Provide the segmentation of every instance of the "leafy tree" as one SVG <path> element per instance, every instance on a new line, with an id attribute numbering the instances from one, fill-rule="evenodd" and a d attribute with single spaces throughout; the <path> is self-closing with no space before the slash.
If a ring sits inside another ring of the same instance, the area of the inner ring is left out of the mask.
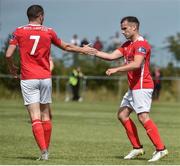
<path id="1" fill-rule="evenodd" d="M 10 74 L 8 68 L 8 67 L 5 56 L 6 51 L 8 47 L 9 40 L 10 34 L 7 39 L 6 39 L 4 43 L 4 47 L 3 47 L 1 52 L 0 53 L 0 74 Z M 20 86 L 19 85 L 19 80 L 13 78 L 11 79 L 4 78 L 0 78 L 1 84 L 2 85 L 5 87 L 6 87 L 11 90 L 19 90 Z M 20 60 L 18 51 L 16 50 L 13 56 L 15 63 L 19 68 L 20 71 Z M 20 72 L 19 70 L 18 72 Z"/>
<path id="2" fill-rule="evenodd" d="M 167 48 L 168 48 L 170 52 L 172 52 L 174 56 L 177 61 L 180 61 L 180 32 L 178 33 L 174 36 L 169 36 L 167 39 L 168 44 Z"/>

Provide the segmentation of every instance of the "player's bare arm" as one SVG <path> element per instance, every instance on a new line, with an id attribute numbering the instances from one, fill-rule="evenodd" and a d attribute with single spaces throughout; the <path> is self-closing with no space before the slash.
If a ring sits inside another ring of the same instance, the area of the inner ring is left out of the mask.
<path id="1" fill-rule="evenodd" d="M 67 43 L 63 41 L 61 41 L 61 45 L 60 48 L 66 51 L 71 52 L 75 52 L 84 54 L 93 55 L 97 52 L 97 50 L 93 48 L 89 47 L 81 47 L 71 44 Z"/>
<path id="2" fill-rule="evenodd" d="M 143 63 L 144 59 L 144 56 L 140 55 L 135 55 L 134 57 L 134 61 L 131 62 L 122 66 L 108 69 L 106 72 L 106 74 L 110 76 L 111 74 L 119 72 L 125 72 L 135 70 L 139 68 L 140 68 Z"/>
<path id="3" fill-rule="evenodd" d="M 16 49 L 16 45 L 9 45 L 9 46 L 6 53 L 6 57 L 8 65 L 9 70 L 12 75 L 16 78 L 18 78 L 17 71 L 18 71 L 18 67 L 14 64 L 13 59 L 12 57 Z"/>
<path id="4" fill-rule="evenodd" d="M 50 68 L 51 73 L 54 68 L 54 63 L 52 58 L 51 55 L 49 59 L 50 67 Z"/>
<path id="5" fill-rule="evenodd" d="M 122 57 L 124 55 L 118 50 L 113 51 L 112 53 L 108 53 L 100 51 L 96 51 L 98 52 L 94 55 L 96 56 L 103 59 L 111 61 L 112 60 L 114 60 Z"/>

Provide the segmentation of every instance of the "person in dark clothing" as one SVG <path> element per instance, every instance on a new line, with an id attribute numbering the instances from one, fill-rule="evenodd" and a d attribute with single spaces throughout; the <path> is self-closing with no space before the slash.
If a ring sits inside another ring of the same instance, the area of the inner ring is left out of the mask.
<path id="1" fill-rule="evenodd" d="M 96 50 L 101 51 L 103 48 L 103 44 L 100 39 L 98 35 L 96 38 L 96 40 L 93 45 L 93 48 L 98 49 Z"/>
<path id="2" fill-rule="evenodd" d="M 89 44 L 89 40 L 88 42 L 87 38 L 85 38 L 81 41 L 81 45 L 79 46 L 83 47 L 84 45 L 88 45 Z"/>
<path id="3" fill-rule="evenodd" d="M 69 78 L 69 82 L 72 92 L 73 95 L 72 100 L 75 101 L 82 101 L 82 98 L 80 96 L 80 83 L 83 76 L 83 72 L 82 74 L 81 69 L 82 68 L 78 67 L 75 69 L 74 68 Z"/>
<path id="4" fill-rule="evenodd" d="M 153 99 L 155 100 L 159 100 L 160 93 L 162 85 L 161 81 L 162 75 L 159 68 L 155 68 L 155 69 L 152 75 L 153 77 L 154 84 Z"/>

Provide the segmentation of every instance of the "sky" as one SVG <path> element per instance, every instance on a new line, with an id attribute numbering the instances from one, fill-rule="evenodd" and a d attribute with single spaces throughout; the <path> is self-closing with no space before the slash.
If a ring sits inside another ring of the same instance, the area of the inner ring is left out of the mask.
<path id="1" fill-rule="evenodd" d="M 94 40 L 96 36 L 100 36 L 101 39 L 106 42 L 109 42 L 111 36 L 113 36 L 117 31 L 121 32 L 120 29 L 120 20 L 125 16 L 130 16 L 128 15 L 136 16 L 139 20 L 141 24 L 140 29 L 141 34 L 148 36 L 149 43 L 159 50 L 166 45 L 166 38 L 171 35 L 176 35 L 177 32 L 180 32 L 180 0 L 0 0 L 0 40 L 7 38 L 7 35 L 15 30 L 16 27 L 27 24 L 28 23 L 26 15 L 26 11 L 29 6 L 33 4 L 38 4 L 42 5 L 45 11 L 45 20 L 44 25 L 51 27 L 55 30 L 60 38 L 67 42 L 69 42 L 73 35 L 73 34 L 77 34 L 80 39 L 87 37 L 90 41 Z M 55 49 L 55 53 L 60 53 L 60 52 Z M 166 57 L 163 63 L 166 63 L 167 59 Z M 161 57 L 159 56 L 157 60 Z"/>

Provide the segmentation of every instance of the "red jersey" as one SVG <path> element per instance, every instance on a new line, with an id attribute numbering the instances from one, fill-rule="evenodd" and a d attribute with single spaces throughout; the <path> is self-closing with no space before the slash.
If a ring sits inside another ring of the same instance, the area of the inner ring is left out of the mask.
<path id="1" fill-rule="evenodd" d="M 46 26 L 31 24 L 26 25 L 21 27 L 18 27 L 13 34 L 12 39 L 10 39 L 10 44 L 19 46 L 21 65 L 21 78 L 22 80 L 33 79 L 41 79 L 50 78 L 51 76 L 49 59 L 50 57 L 51 43 L 57 46 L 61 46 L 61 39 L 58 38 L 55 32 L 52 28 L 44 27 Z"/>
<path id="2" fill-rule="evenodd" d="M 129 62 L 134 61 L 134 56 L 136 55 L 140 55 L 144 56 L 144 61 L 140 68 L 137 69 L 132 71 L 128 71 L 127 76 L 128 74 L 128 83 L 131 90 L 140 89 L 153 89 L 154 87 L 154 86 L 150 71 L 150 63 L 151 47 L 147 41 L 142 37 L 140 36 L 136 41 L 132 42 L 133 41 L 128 41 L 123 44 L 119 49 L 119 51 L 123 54 L 125 61 L 126 64 L 131 63 Z"/>

